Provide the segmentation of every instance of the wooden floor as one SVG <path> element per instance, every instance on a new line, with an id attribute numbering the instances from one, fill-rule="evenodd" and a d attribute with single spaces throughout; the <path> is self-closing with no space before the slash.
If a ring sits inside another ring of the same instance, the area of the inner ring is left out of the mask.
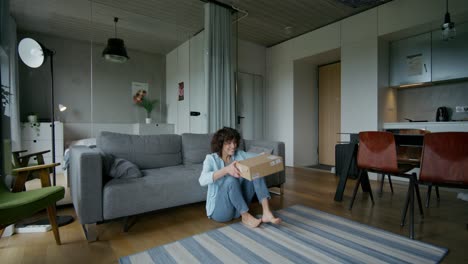
<path id="1" fill-rule="evenodd" d="M 209 220 L 205 215 L 204 202 L 140 215 L 128 233 L 122 232 L 122 219 L 98 225 L 99 241 L 91 243 L 87 242 L 78 221 L 60 228 L 62 245 L 56 247 L 52 232 L 33 234 L 18 234 L 8 238 L 0 238 L 0 260 L 1 264 L 12 263 L 117 263 L 119 257 L 135 253 L 226 225 Z M 273 195 L 271 202 L 273 210 L 280 209 L 296 204 L 301 204 L 399 234 L 408 236 L 408 227 L 400 228 L 399 221 L 407 184 L 394 182 L 395 194 L 391 195 L 388 184 L 384 189 L 382 197 L 377 196 L 377 183 L 372 181 L 376 204 L 372 207 L 368 196 L 359 191 L 353 211 L 347 209 L 354 184 L 353 180 L 349 180 L 343 202 L 335 202 L 333 199 L 338 180 L 333 174 L 310 169 L 288 168 L 284 196 Z M 456 192 L 441 190 L 441 203 L 437 203 L 434 195 L 429 209 L 425 209 L 424 220 L 417 216 L 415 229 L 416 239 L 450 249 L 449 253 L 442 263 L 468 263 L 468 202 L 456 199 Z M 59 214 L 74 214 L 72 206 L 58 209 Z M 258 204 L 253 204 L 251 212 L 262 213 Z M 421 187 L 422 195 L 425 200 L 426 187 Z"/>

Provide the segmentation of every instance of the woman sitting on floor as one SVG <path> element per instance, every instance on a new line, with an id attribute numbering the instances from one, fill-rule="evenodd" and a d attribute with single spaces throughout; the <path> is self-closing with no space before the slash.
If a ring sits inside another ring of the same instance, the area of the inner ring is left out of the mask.
<path id="1" fill-rule="evenodd" d="M 216 132 L 213 137 L 211 143 L 212 154 L 208 154 L 205 159 L 203 165 L 203 170 L 200 176 L 199 181 L 201 186 L 208 186 L 206 205 L 207 216 L 212 219 L 219 222 L 225 222 L 241 216 L 244 224 L 250 227 L 257 227 L 263 222 L 270 222 L 274 224 L 279 224 L 281 219 L 275 217 L 269 207 L 269 199 L 271 198 L 264 178 L 258 178 L 252 181 L 240 177 L 240 173 L 236 166 L 237 162 L 257 155 L 237 149 L 240 141 L 240 135 L 235 129 L 224 127 Z M 263 208 L 263 215 L 261 219 L 257 219 L 249 213 L 249 205 L 253 198 L 255 193 Z"/>

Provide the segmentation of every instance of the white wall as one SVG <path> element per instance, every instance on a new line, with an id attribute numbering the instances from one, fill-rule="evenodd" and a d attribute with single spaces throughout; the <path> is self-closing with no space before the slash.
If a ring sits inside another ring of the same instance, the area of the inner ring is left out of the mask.
<path id="1" fill-rule="evenodd" d="M 167 122 L 175 125 L 175 134 L 190 133 L 207 133 L 207 97 L 204 79 L 204 58 L 203 54 L 204 42 L 204 34 L 202 32 L 188 40 L 166 55 L 166 77 L 167 81 L 166 90 L 167 114 Z M 184 82 L 184 100 L 178 101 L 178 86 L 180 82 Z M 197 117 L 190 117 L 190 111 L 196 111 L 202 114 Z"/>
<path id="2" fill-rule="evenodd" d="M 318 120 L 318 109 L 317 66 L 304 60 L 294 62 L 294 146 L 294 156 L 297 158 L 293 161 L 295 166 L 304 166 L 317 164 L 318 157 L 317 152 L 318 144 L 318 128 L 317 124 Z"/>
<path id="3" fill-rule="evenodd" d="M 364 130 L 377 130 L 378 126 L 378 90 L 376 89 L 378 81 L 378 50 L 377 27 L 376 21 L 377 15 L 377 10 L 373 9 L 345 19 L 342 23 L 341 58 L 341 132 L 354 133 Z"/>
<path id="4" fill-rule="evenodd" d="M 286 165 L 291 166 L 294 164 L 294 130 L 295 126 L 294 121 L 294 61 L 339 48 L 340 40 L 340 25 L 336 23 L 317 30 L 267 49 L 266 82 L 266 138 L 270 140 L 284 141 L 286 149 Z"/>
<path id="5" fill-rule="evenodd" d="M 399 31 L 414 27 L 420 27 L 425 24 L 438 23 L 443 19 L 445 1 L 405 0 L 395 0 L 349 18 L 329 25 L 267 49 L 266 119 L 266 135 L 268 139 L 284 141 L 286 145 L 286 165 L 292 166 L 296 158 L 294 154 L 294 77 L 294 60 L 311 56 L 341 47 L 342 76 L 341 132 L 357 132 L 361 130 L 376 130 L 379 126 L 379 105 L 378 95 L 379 79 L 378 75 L 379 59 L 379 37 Z M 453 17 L 468 11 L 468 6 L 465 0 L 451 0 L 450 5 L 450 11 Z"/>
<path id="6" fill-rule="evenodd" d="M 189 132 L 194 133 L 208 133 L 208 114 L 207 93 L 205 84 L 204 65 L 204 32 L 202 31 L 166 55 L 166 91 L 167 113 L 167 123 L 175 124 L 175 130 L 177 134 L 185 133 Z M 252 74 L 261 75 L 264 79 L 265 73 L 266 48 L 256 44 L 240 40 L 238 49 L 239 53 L 238 62 L 239 71 Z M 177 84 L 182 81 L 185 83 L 185 97 L 184 101 L 177 101 Z M 190 111 L 201 112 L 200 116 L 190 116 Z"/>
<path id="7" fill-rule="evenodd" d="M 208 130 L 208 119 L 207 88 L 205 84 L 204 65 L 204 56 L 203 52 L 204 48 L 204 32 L 202 32 L 190 39 L 190 77 L 190 111 L 200 112 L 200 116 L 190 116 L 190 133 L 206 133 Z"/>
<path id="8" fill-rule="evenodd" d="M 260 87 L 260 89 L 255 89 L 255 92 L 259 98 L 254 99 L 254 112 L 253 114 L 255 122 L 254 127 L 255 134 L 254 138 L 259 139 L 263 139 L 265 136 L 266 112 L 265 95 L 266 91 L 265 82 L 266 70 L 265 66 L 266 62 L 266 47 L 250 42 L 242 40 L 238 40 L 238 70 L 239 72 L 243 73 L 254 74 L 254 83 L 256 88 Z M 261 85 L 259 84 L 261 79 Z"/>
<path id="9" fill-rule="evenodd" d="M 293 127 L 294 123 L 293 118 L 294 94 L 292 89 L 293 85 L 293 63 L 290 53 L 292 42 L 288 42 L 278 45 L 267 50 L 267 64 L 266 69 L 267 75 L 266 88 L 267 92 L 265 100 L 266 108 L 265 116 L 266 120 L 265 136 L 267 139 L 283 141 L 285 144 L 285 154 L 286 164 L 289 165 L 293 162 Z"/>
<path id="10" fill-rule="evenodd" d="M 318 164 L 318 113 L 319 109 L 318 78 L 318 66 L 340 61 L 340 50 L 336 49 L 331 51 L 326 52 L 302 59 L 294 61 L 294 141 L 294 166 L 308 166 Z"/>
<path id="11" fill-rule="evenodd" d="M 178 48 L 166 54 L 166 117 L 167 123 L 175 124 L 175 131 L 177 134 L 178 128 L 177 122 L 178 116 L 177 100 L 178 92 L 177 88 L 178 76 Z"/>
<path id="12" fill-rule="evenodd" d="M 190 132 L 190 92 L 191 88 L 190 77 L 190 42 L 187 41 L 166 55 L 166 80 L 167 78 L 166 91 L 167 117 L 167 122 L 175 125 L 175 133 L 178 134 L 186 133 Z M 179 83 L 184 82 L 184 99 L 179 102 L 178 91 Z"/>
<path id="13" fill-rule="evenodd" d="M 238 48 L 239 53 L 238 56 L 238 71 L 241 72 L 255 74 L 265 77 L 266 48 L 266 47 L 251 42 L 240 40 L 238 42 L 239 47 Z"/>
<path id="14" fill-rule="evenodd" d="M 57 120 L 67 123 L 88 123 L 92 122 L 109 123 L 136 123 L 143 122 L 146 115 L 144 109 L 135 105 L 132 98 L 132 82 L 149 83 L 149 98 L 154 99 L 160 99 L 160 104 L 152 111 L 152 118 L 157 122 L 161 122 L 160 105 L 164 105 L 164 100 L 161 96 L 165 83 L 164 73 L 165 69 L 164 59 L 162 55 L 132 50 L 128 50 L 130 60 L 122 64 L 107 62 L 102 57 L 103 45 L 97 44 L 91 46 L 91 42 L 80 41 L 38 33 L 22 32 L 18 39 L 25 37 L 31 37 L 39 41 L 49 48 L 56 51 L 54 58 L 55 105 L 63 104 L 68 107 L 66 112 L 61 113 L 56 110 Z M 37 113 L 39 118 L 50 118 L 50 72 L 49 59 L 42 67 L 35 69 L 29 68 L 23 62 L 18 62 L 19 70 L 21 120 L 26 120 L 27 113 L 32 112 Z"/>

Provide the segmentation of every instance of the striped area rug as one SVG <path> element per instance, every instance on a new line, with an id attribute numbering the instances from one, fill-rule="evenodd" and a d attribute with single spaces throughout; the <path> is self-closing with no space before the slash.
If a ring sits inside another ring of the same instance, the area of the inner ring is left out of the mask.
<path id="1" fill-rule="evenodd" d="M 281 225 L 262 224 L 259 228 L 249 228 L 239 223 L 234 224 L 165 245 L 153 248 L 143 252 L 120 258 L 120 263 L 124 264 L 131 263 L 234 263 L 288 263 L 439 263 L 447 253 L 448 250 L 372 227 L 304 206 L 297 205 L 275 212 L 284 220 Z"/>

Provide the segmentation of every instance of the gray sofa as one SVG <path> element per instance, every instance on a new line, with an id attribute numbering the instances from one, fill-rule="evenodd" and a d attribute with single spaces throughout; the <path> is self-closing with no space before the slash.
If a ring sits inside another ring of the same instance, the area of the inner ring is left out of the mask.
<path id="1" fill-rule="evenodd" d="M 135 215 L 160 209 L 204 201 L 206 197 L 207 188 L 200 186 L 198 180 L 206 154 L 210 153 L 211 134 L 154 135 L 130 135 L 107 132 L 102 132 L 97 139 L 97 148 L 91 148 L 84 146 L 75 146 L 71 148 L 69 168 L 71 192 L 73 202 L 79 221 L 83 226 L 88 240 L 97 240 L 96 224 L 102 221 Z M 136 165 L 141 172 L 142 177 L 134 178 L 109 178 L 107 174 L 109 165 L 107 159 L 110 153 L 112 157 L 128 160 Z M 243 150 L 265 150 L 284 157 L 284 143 L 280 142 L 249 140 L 242 140 L 239 148 Z M 285 181 L 285 173 L 282 172 L 265 177 L 268 187 L 279 187 L 282 191 L 282 185 Z"/>

